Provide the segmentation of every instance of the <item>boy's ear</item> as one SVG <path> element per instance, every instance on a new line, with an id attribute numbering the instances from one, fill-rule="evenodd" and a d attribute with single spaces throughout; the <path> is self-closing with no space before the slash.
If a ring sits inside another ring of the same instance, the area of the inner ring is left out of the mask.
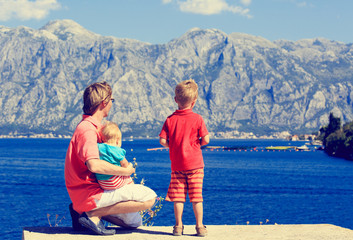
<path id="1" fill-rule="evenodd" d="M 178 103 L 176 97 L 174 97 L 175 102 Z"/>
<path id="2" fill-rule="evenodd" d="M 197 99 L 196 97 L 191 104 L 191 108 L 193 108 L 195 106 Z"/>

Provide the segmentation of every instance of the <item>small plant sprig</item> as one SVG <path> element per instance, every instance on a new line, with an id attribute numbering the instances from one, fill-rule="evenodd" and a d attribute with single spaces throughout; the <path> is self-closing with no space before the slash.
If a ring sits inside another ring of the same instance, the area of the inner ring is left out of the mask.
<path id="1" fill-rule="evenodd" d="M 261 220 L 259 223 L 260 225 L 267 224 L 269 223 L 269 219 L 266 219 L 265 223 L 264 224 Z"/>
<path id="2" fill-rule="evenodd" d="M 136 158 L 133 158 L 133 168 L 135 168 L 135 173 L 133 175 L 132 179 L 133 181 L 138 178 L 137 177 L 136 171 L 137 165 Z"/>
<path id="3" fill-rule="evenodd" d="M 161 209 L 163 205 L 162 206 L 162 201 L 164 201 L 164 198 L 160 197 L 158 197 L 157 196 L 156 201 L 153 206 L 149 209 L 148 210 L 140 211 L 140 212 L 142 219 L 143 226 L 153 226 L 153 218 L 157 216 L 157 214 Z"/>
<path id="4" fill-rule="evenodd" d="M 143 226 L 151 226 L 155 223 L 153 223 L 153 218 L 157 216 L 157 214 L 161 209 L 163 205 L 162 204 L 163 200 L 164 202 L 164 198 L 162 197 L 158 197 L 157 196 L 156 201 L 153 206 L 149 209 L 142 211 L 140 211 L 140 214 L 142 218 L 142 222 Z M 136 158 L 133 158 L 133 162 L 132 162 L 134 169 L 135 167 L 135 172 L 132 178 L 134 182 L 137 178 L 137 174 L 136 171 L 137 165 Z M 140 183 L 141 185 L 145 185 L 145 181 L 144 178 L 142 178 Z"/>
<path id="5" fill-rule="evenodd" d="M 59 215 L 57 214 L 55 215 L 55 219 L 54 226 L 51 224 L 50 217 L 51 216 L 48 212 L 47 215 L 47 217 L 50 228 L 51 227 L 58 227 L 62 220 L 66 218 L 63 216 L 59 221 Z"/>
<path id="6" fill-rule="evenodd" d="M 267 218 L 265 222 L 261 221 L 260 220 L 259 225 L 264 225 L 269 223 L 271 221 L 268 219 Z M 250 221 L 246 221 L 246 225 L 250 225 Z M 238 223 L 239 222 L 236 222 L 236 226 Z"/>

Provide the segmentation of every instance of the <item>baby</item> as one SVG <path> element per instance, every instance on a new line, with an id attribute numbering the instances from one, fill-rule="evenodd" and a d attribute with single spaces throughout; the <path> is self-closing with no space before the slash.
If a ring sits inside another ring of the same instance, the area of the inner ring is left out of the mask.
<path id="1" fill-rule="evenodd" d="M 101 127 L 101 134 L 103 143 L 98 143 L 99 155 L 101 160 L 104 160 L 112 164 L 123 167 L 127 167 L 130 163 L 125 159 L 126 151 L 121 147 L 122 143 L 122 135 L 118 125 L 112 122 L 108 121 Z M 101 187 L 106 190 L 112 190 L 120 188 L 128 184 L 133 183 L 132 177 L 128 176 L 110 175 L 100 174 L 96 173 L 96 177 Z"/>

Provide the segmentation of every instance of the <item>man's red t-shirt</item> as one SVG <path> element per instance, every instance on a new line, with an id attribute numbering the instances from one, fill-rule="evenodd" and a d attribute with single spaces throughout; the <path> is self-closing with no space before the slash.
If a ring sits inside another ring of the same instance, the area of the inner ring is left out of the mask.
<path id="1" fill-rule="evenodd" d="M 91 211 L 96 207 L 95 199 L 100 199 L 104 190 L 99 186 L 94 173 L 90 172 L 85 164 L 87 160 L 94 159 L 99 159 L 99 154 L 97 142 L 101 142 L 101 138 L 97 129 L 100 127 L 100 123 L 89 115 L 83 115 L 82 121 L 78 124 L 70 142 L 67 152 L 65 162 L 65 181 L 68 193 L 73 204 L 74 209 L 79 213 Z"/>
<path id="2" fill-rule="evenodd" d="M 184 171 L 196 169 L 205 167 L 204 166 L 200 141 L 200 138 L 208 135 L 207 129 L 203 119 L 199 114 L 192 112 L 192 109 L 188 109 L 184 110 L 177 110 L 170 116 L 166 120 L 164 124 L 161 132 L 159 136 L 169 141 L 169 149 L 171 164 L 171 171 Z"/>

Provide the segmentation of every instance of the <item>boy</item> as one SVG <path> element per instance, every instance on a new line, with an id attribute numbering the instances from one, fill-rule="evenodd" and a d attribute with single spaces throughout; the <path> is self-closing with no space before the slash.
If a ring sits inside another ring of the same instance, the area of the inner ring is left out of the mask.
<path id="1" fill-rule="evenodd" d="M 129 166 L 129 162 L 125 159 L 126 151 L 121 148 L 122 144 L 122 135 L 118 125 L 110 121 L 106 121 L 102 127 L 100 131 L 104 143 L 98 143 L 99 155 L 101 160 L 104 160 L 112 164 L 126 168 Z M 131 176 L 110 175 L 102 174 L 95 173 L 96 177 L 101 187 L 106 190 L 112 190 L 120 188 L 128 184 L 133 183 Z"/>
<path id="2" fill-rule="evenodd" d="M 198 98 L 198 87 L 194 80 L 190 79 L 182 82 L 177 85 L 175 89 L 175 101 L 178 105 L 178 109 L 172 115 L 167 118 L 159 135 L 161 145 L 169 148 L 171 164 L 171 180 L 166 199 L 168 201 L 174 202 L 174 211 L 176 223 L 173 230 L 173 235 L 180 236 L 183 234 L 183 227 L 182 218 L 184 203 L 186 200 L 186 192 L 189 193 L 190 202 L 192 202 L 194 212 L 196 220 L 196 230 L 198 236 L 206 236 L 207 232 L 206 228 L 203 224 L 203 206 L 202 189 L 204 173 L 204 164 L 202 154 L 201 146 L 209 144 L 209 135 L 202 117 L 198 114 L 191 112 Z"/>

